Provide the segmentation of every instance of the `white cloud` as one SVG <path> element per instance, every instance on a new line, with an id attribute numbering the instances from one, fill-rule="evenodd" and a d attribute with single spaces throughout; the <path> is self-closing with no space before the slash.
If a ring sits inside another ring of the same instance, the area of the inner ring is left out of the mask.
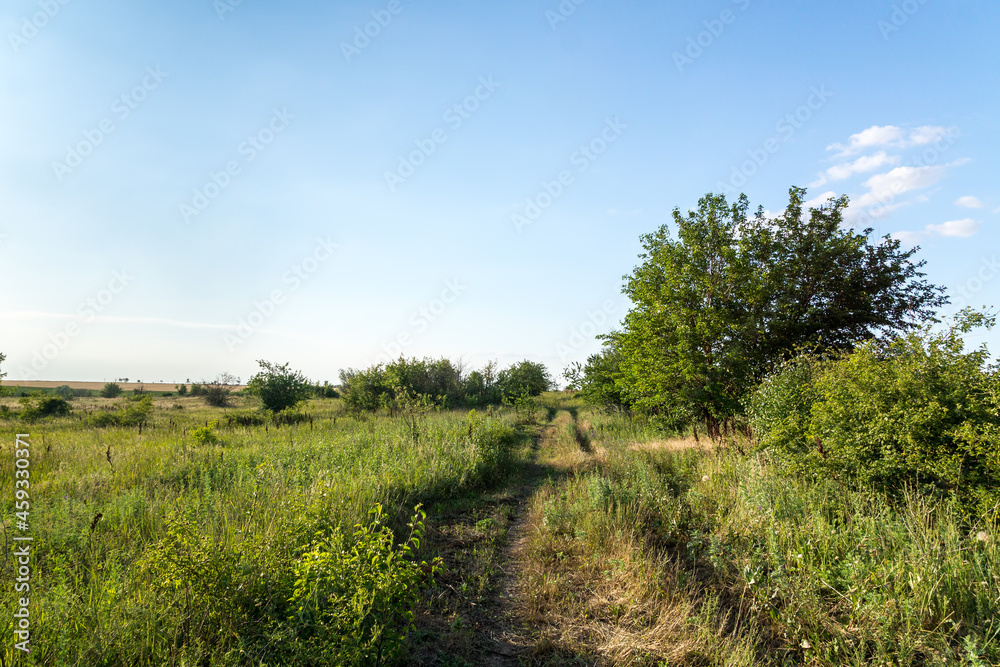
<path id="1" fill-rule="evenodd" d="M 951 130 L 942 126 L 921 126 L 911 132 L 909 141 L 907 145 L 916 146 L 924 145 L 934 143 L 944 138 L 950 134 Z"/>
<path id="2" fill-rule="evenodd" d="M 827 150 L 838 150 L 837 157 L 843 157 L 861 152 L 867 149 L 882 146 L 887 146 L 895 148 L 904 148 L 914 146 L 921 146 L 934 143 L 947 136 L 953 132 L 953 128 L 947 128 L 943 126 L 921 126 L 910 131 L 909 135 L 900 127 L 891 125 L 883 126 L 876 125 L 850 136 L 847 145 L 835 143 L 828 146 Z"/>
<path id="3" fill-rule="evenodd" d="M 860 157 L 853 162 L 848 162 L 833 166 L 826 171 L 826 177 L 830 180 L 834 181 L 847 179 L 853 174 L 870 172 L 887 165 L 894 165 L 899 163 L 901 158 L 898 156 L 890 156 L 884 151 L 880 151 L 873 155 Z"/>
<path id="4" fill-rule="evenodd" d="M 898 232 L 894 232 L 890 234 L 891 237 L 909 245 L 916 245 L 928 235 L 924 232 L 904 231 L 900 231 Z"/>
<path id="5" fill-rule="evenodd" d="M 901 141 L 904 136 L 904 131 L 896 126 L 889 125 L 885 126 L 873 126 L 850 136 L 847 146 L 837 143 L 829 145 L 826 150 L 838 150 L 840 155 L 847 155 L 859 152 L 870 147 L 889 145 Z"/>
<path id="6" fill-rule="evenodd" d="M 886 173 L 870 177 L 864 184 L 869 190 L 857 200 L 856 204 L 861 207 L 871 206 L 878 203 L 889 204 L 898 196 L 910 191 L 927 187 L 936 183 L 944 176 L 945 165 L 915 167 L 909 166 L 897 167 Z"/>
<path id="7" fill-rule="evenodd" d="M 983 202 L 974 196 L 961 196 L 954 203 L 958 206 L 968 208 L 975 208 L 977 209 L 984 208 Z"/>
<path id="8" fill-rule="evenodd" d="M 927 238 L 935 236 L 944 237 L 967 238 L 974 236 L 982 226 L 982 222 L 971 218 L 948 221 L 941 224 L 929 224 L 921 231 L 901 231 L 890 234 L 892 237 L 910 245 L 914 245 Z"/>
<path id="9" fill-rule="evenodd" d="M 964 219 L 948 221 L 939 225 L 927 224 L 926 231 L 946 237 L 954 237 L 967 238 L 973 236 L 978 231 L 983 222 L 970 218 L 964 218 Z"/>

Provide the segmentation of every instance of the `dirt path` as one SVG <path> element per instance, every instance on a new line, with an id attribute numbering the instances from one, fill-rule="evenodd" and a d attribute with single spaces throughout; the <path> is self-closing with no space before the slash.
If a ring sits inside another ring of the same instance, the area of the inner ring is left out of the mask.
<path id="1" fill-rule="evenodd" d="M 570 421 L 570 413 L 549 411 L 549 421 L 538 427 L 529 461 L 504 489 L 442 510 L 427 537 L 431 551 L 444 559 L 445 571 L 438 578 L 438 592 L 418 613 L 412 664 L 429 665 L 483 665 L 491 667 L 532 664 L 539 640 L 537 635 L 525 620 L 521 575 L 526 556 L 527 526 L 531 498 L 541 484 L 557 472 L 540 462 L 540 454 L 551 449 L 559 430 Z"/>

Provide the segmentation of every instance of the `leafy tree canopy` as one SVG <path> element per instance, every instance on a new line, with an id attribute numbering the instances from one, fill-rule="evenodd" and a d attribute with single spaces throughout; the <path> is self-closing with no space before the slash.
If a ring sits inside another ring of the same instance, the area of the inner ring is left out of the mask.
<path id="1" fill-rule="evenodd" d="M 899 242 L 887 236 L 873 241 L 870 228 L 859 232 L 842 227 L 848 197 L 833 198 L 818 208 L 803 212 L 805 189 L 792 187 L 784 214 L 769 219 L 761 208 L 751 217 L 745 194 L 730 205 L 724 195 L 708 194 L 699 200 L 698 209 L 685 215 L 674 209 L 675 239 L 666 225 L 642 238 L 643 260 L 625 280 L 624 291 L 635 305 L 625 318 L 623 330 L 605 336 L 606 342 L 621 355 L 619 385 L 637 405 L 653 412 L 685 413 L 715 429 L 720 421 L 741 412 L 741 399 L 778 363 L 804 344 L 824 350 L 848 350 L 865 340 L 889 340 L 922 324 L 947 300 L 942 289 L 923 281 L 922 262 L 912 260 L 918 249 L 902 250 Z"/>

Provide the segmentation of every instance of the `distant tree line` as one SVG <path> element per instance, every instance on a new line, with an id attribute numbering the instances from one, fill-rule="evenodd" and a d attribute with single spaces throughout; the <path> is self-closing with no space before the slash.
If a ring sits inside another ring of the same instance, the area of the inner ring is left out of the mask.
<path id="1" fill-rule="evenodd" d="M 401 399 L 418 397 L 424 401 L 441 407 L 478 407 L 512 402 L 521 397 L 534 397 L 552 387 L 552 378 L 543 364 L 525 360 L 502 369 L 494 362 L 487 363 L 483 368 L 466 373 L 463 366 L 445 358 L 436 359 L 426 358 L 422 359 L 402 357 L 387 364 L 378 364 L 363 370 L 347 369 L 340 372 L 341 392 L 345 405 L 352 410 L 374 410 L 391 407 Z"/>

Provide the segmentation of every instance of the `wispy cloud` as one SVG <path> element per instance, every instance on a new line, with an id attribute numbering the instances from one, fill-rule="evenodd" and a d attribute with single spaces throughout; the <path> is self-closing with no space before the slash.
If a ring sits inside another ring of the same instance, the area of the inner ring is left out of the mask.
<path id="1" fill-rule="evenodd" d="M 845 162 L 831 167 L 819 175 L 817 181 L 811 183 L 809 187 L 819 187 L 831 181 L 845 180 L 854 174 L 874 171 L 884 166 L 899 164 L 901 157 L 888 155 L 887 151 L 880 151 L 872 155 L 862 156 L 851 162 Z"/>
<path id="2" fill-rule="evenodd" d="M 919 167 L 909 166 L 897 167 L 888 172 L 870 177 L 863 185 L 869 190 L 856 200 L 856 205 L 860 207 L 866 207 L 878 204 L 888 204 L 901 194 L 934 185 L 943 178 L 947 165 L 932 165 Z"/>
<path id="3" fill-rule="evenodd" d="M 952 237 L 967 238 L 976 234 L 982 225 L 981 221 L 970 218 L 964 218 L 964 219 L 948 221 L 938 225 L 931 224 L 926 227 L 927 231 L 931 232 L 944 237 Z"/>
<path id="4" fill-rule="evenodd" d="M 108 316 L 96 315 L 91 320 L 98 322 L 107 322 L 141 324 L 160 324 L 177 327 L 187 328 L 228 330 L 235 329 L 235 325 L 225 325 L 175 320 L 162 318 L 146 317 Z M 6 318 L 26 320 L 51 319 L 64 319 L 73 320 L 84 319 L 80 314 L 56 313 L 51 313 L 39 311 L 0 311 L 0 315 Z"/>
<path id="5" fill-rule="evenodd" d="M 871 148 L 880 147 L 902 148 L 932 144 L 949 135 L 954 130 L 941 126 L 922 126 L 909 131 L 893 125 L 881 126 L 875 125 L 849 137 L 847 144 L 835 143 L 828 146 L 827 150 L 838 151 L 836 157 L 844 157 L 857 154 Z"/>
<path id="6" fill-rule="evenodd" d="M 892 237 L 896 238 L 905 243 L 913 245 L 926 238 L 935 237 L 969 238 L 975 235 L 982 226 L 982 221 L 969 218 L 947 221 L 940 224 L 929 224 L 921 231 L 901 231 L 893 233 Z"/>
<path id="7" fill-rule="evenodd" d="M 983 202 L 974 196 L 963 196 L 954 201 L 955 205 L 966 208 L 972 208 L 979 209 L 984 208 Z"/>

